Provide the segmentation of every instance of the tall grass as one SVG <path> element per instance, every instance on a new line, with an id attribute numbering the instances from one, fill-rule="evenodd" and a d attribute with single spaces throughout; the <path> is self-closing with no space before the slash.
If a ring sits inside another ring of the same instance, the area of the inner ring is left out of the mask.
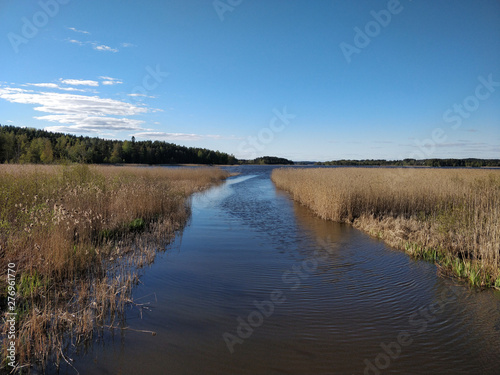
<path id="1" fill-rule="evenodd" d="M 8 263 L 15 263 L 17 271 L 16 283 L 17 287 L 17 360 L 21 366 L 36 363 L 44 367 L 48 359 L 57 361 L 65 360 L 66 349 L 90 338 L 97 327 L 112 326 L 115 319 L 130 300 L 130 288 L 137 282 L 139 269 L 153 260 L 157 250 L 163 248 L 188 219 L 189 207 L 186 198 L 192 193 L 203 189 L 227 177 L 227 173 L 215 168 L 180 169 L 96 166 L 40 166 L 0 165 L 0 300 L 2 311 L 6 312 L 6 275 Z M 2 336 L 4 354 L 7 346 L 5 323 Z"/>
<path id="2" fill-rule="evenodd" d="M 500 287 L 500 170 L 464 170 L 381 168 L 316 168 L 312 169 L 281 169 L 273 171 L 272 178 L 277 187 L 289 191 L 293 198 L 311 209 L 321 218 L 341 222 L 348 222 L 372 235 L 383 239 L 391 245 L 407 251 L 414 256 L 436 261 L 444 272 L 453 272 L 458 276 L 468 279 L 471 284 L 476 285 Z"/>

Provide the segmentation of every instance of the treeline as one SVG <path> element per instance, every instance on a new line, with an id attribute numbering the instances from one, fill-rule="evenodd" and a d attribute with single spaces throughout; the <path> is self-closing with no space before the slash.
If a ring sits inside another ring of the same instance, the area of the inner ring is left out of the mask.
<path id="1" fill-rule="evenodd" d="M 414 166 L 437 167 L 500 167 L 500 159 L 479 159 L 475 158 L 457 159 L 441 159 L 433 158 L 431 159 L 421 159 L 419 160 L 415 159 L 393 160 L 376 159 L 356 160 L 339 160 L 317 163 L 317 165 L 344 166 Z"/>
<path id="2" fill-rule="evenodd" d="M 186 164 L 190 163 L 197 164 L 234 164 L 239 161 L 232 155 L 207 149 L 181 146 L 161 141 L 135 141 L 134 137 L 129 141 L 106 140 L 94 137 L 87 137 L 48 132 L 43 130 L 0 125 L 0 163 L 46 163 L 69 162 L 98 164 L 105 163 L 171 164 L 181 163 Z"/>
<path id="3" fill-rule="evenodd" d="M 251 160 L 239 160 L 240 165 L 241 164 L 250 164 L 271 165 L 293 165 L 294 163 L 293 161 L 283 158 L 276 157 L 272 156 L 264 156 Z"/>

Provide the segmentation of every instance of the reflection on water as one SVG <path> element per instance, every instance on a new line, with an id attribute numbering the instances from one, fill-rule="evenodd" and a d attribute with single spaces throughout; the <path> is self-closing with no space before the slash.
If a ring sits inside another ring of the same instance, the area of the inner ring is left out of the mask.
<path id="1" fill-rule="evenodd" d="M 116 333 L 90 349 L 89 353 L 76 358 L 75 366 L 83 373 L 124 374 L 364 374 L 390 373 L 433 374 L 497 374 L 500 367 L 500 297 L 492 292 L 473 292 L 448 280 L 437 277 L 435 266 L 425 262 L 418 262 L 349 226 L 320 220 L 303 207 L 291 201 L 286 193 L 276 191 L 269 178 L 271 167 L 239 167 L 240 175 L 192 199 L 192 218 L 189 226 L 145 274 L 134 294 L 139 303 L 150 303 L 151 310 L 130 309 L 127 314 L 127 325 L 133 329 L 155 331 L 156 336 L 129 330 Z"/>
<path id="2" fill-rule="evenodd" d="M 209 190 L 194 195 L 192 199 L 191 204 L 192 208 L 197 212 L 208 208 L 217 206 L 222 201 L 230 195 L 234 194 L 234 190 L 233 185 L 243 182 L 252 178 L 256 177 L 256 175 L 246 175 L 229 179 L 223 184 L 216 186 Z"/>

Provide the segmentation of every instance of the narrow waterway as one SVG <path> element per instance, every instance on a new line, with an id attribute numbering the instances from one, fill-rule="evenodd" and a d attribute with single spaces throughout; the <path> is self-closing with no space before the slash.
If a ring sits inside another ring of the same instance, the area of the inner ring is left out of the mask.
<path id="1" fill-rule="evenodd" d="M 149 304 L 151 309 L 139 311 L 136 307 L 127 311 L 127 325 L 133 329 L 155 331 L 156 335 L 128 330 L 119 332 L 90 347 L 86 353 L 76 357 L 74 365 L 83 374 L 427 374 L 500 374 L 500 293 L 492 291 L 474 292 L 467 287 L 437 276 L 435 266 L 427 262 L 411 260 L 408 256 L 349 226 L 320 220 L 308 210 L 294 203 L 287 194 L 277 190 L 270 180 L 271 166 L 235 167 L 241 174 L 206 192 L 193 196 L 191 223 L 144 274 L 134 292 L 134 300 Z M 68 368 L 62 372 L 75 373 Z"/>

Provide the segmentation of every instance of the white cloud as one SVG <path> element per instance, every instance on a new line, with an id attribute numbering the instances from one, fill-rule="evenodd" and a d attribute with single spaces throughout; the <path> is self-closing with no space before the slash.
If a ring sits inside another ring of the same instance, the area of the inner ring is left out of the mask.
<path id="1" fill-rule="evenodd" d="M 57 84 L 53 83 L 29 83 L 26 85 L 32 86 L 48 88 L 59 88 L 59 86 Z"/>
<path id="2" fill-rule="evenodd" d="M 73 27 L 68 27 L 68 29 L 78 33 L 86 34 L 90 34 L 90 32 L 82 30 L 79 30 Z"/>
<path id="3" fill-rule="evenodd" d="M 84 115 L 84 114 L 101 116 L 114 115 L 128 116 L 147 112 L 149 110 L 142 106 L 136 106 L 132 104 L 111 99 L 101 98 L 97 96 L 92 96 L 50 92 L 43 92 L 35 93 L 31 91 L 7 88 L 0 88 L 0 97 L 10 102 L 41 105 L 33 109 L 37 111 L 60 114 L 75 114 Z"/>
<path id="4" fill-rule="evenodd" d="M 127 94 L 127 96 L 134 97 L 140 97 L 153 98 L 157 98 L 154 96 L 149 96 L 145 94 L 137 93 L 129 93 L 131 94 Z"/>
<path id="5" fill-rule="evenodd" d="M 151 110 L 142 106 L 116 100 L 87 95 L 51 92 L 36 92 L 24 89 L 0 86 L 0 98 L 12 103 L 31 104 L 36 111 L 47 113 L 47 115 L 35 116 L 36 119 L 59 123 L 64 125 L 48 127 L 47 130 L 78 133 L 85 132 L 99 133 L 103 131 L 136 131 L 145 130 L 141 127 L 143 121 L 126 117 L 146 113 Z"/>
<path id="6" fill-rule="evenodd" d="M 123 84 L 123 81 L 115 78 L 104 76 L 103 76 L 98 77 L 104 81 L 100 82 L 104 85 L 110 85 Z"/>
<path id="7" fill-rule="evenodd" d="M 28 83 L 22 86 L 30 86 L 55 89 L 66 91 L 73 91 L 83 92 L 87 91 L 83 89 L 79 89 L 72 87 L 62 87 L 54 83 Z"/>
<path id="8" fill-rule="evenodd" d="M 99 86 L 99 82 L 91 80 L 87 80 L 69 79 L 60 79 L 60 80 L 63 84 L 72 85 L 78 85 L 91 86 L 95 87 Z"/>
<path id="9" fill-rule="evenodd" d="M 103 45 L 93 44 L 93 46 L 94 50 L 110 52 L 114 52 L 114 53 L 118 52 L 118 49 L 110 47 L 111 46 Z"/>
<path id="10" fill-rule="evenodd" d="M 121 47 L 126 48 L 135 47 L 137 46 L 131 43 L 128 43 L 124 42 L 126 43 L 121 43 Z"/>
<path id="11" fill-rule="evenodd" d="M 223 137 L 219 135 L 203 135 L 197 134 L 175 133 L 170 133 L 154 131 L 148 131 L 144 132 L 141 132 L 133 134 L 136 138 L 150 139 L 170 141 L 194 141 L 204 139 L 222 139 Z"/>
<path id="12" fill-rule="evenodd" d="M 111 47 L 96 41 L 85 41 L 85 42 L 74 39 L 68 39 L 67 41 L 70 43 L 77 44 L 81 46 L 88 45 L 92 46 L 93 49 L 99 51 L 107 52 L 111 52 L 115 53 L 120 51 L 116 48 Z"/>
<path id="13" fill-rule="evenodd" d="M 43 116 L 35 117 L 36 119 L 62 123 L 63 124 L 75 124 L 68 126 L 56 126 L 46 127 L 47 130 L 57 132 L 99 132 L 112 130 L 115 131 L 134 131 L 142 129 L 141 125 L 144 121 L 126 118 L 100 117 L 85 117 L 77 115 L 49 115 L 47 116 Z"/>

